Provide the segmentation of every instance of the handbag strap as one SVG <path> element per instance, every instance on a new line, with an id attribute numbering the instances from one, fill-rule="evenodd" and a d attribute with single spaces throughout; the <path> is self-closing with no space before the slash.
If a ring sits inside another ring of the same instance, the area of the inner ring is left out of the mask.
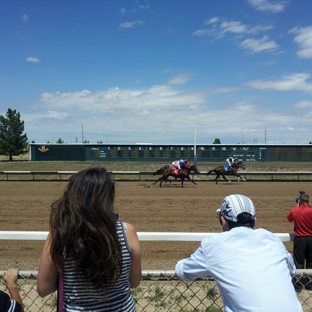
<path id="1" fill-rule="evenodd" d="M 59 271 L 59 280 L 58 285 L 57 302 L 58 307 L 57 310 L 59 312 L 63 312 L 63 294 L 63 271 L 61 268 Z"/>

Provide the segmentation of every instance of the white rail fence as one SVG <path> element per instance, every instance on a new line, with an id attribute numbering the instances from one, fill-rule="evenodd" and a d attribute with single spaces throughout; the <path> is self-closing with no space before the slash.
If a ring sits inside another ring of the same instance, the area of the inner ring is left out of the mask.
<path id="1" fill-rule="evenodd" d="M 216 284 L 214 280 L 210 277 L 187 283 L 180 281 L 175 277 L 174 270 L 144 270 L 142 280 L 140 285 L 137 289 L 133 290 L 133 294 L 138 312 L 157 311 L 170 311 L 197 312 L 201 311 L 212 312 L 223 311 L 223 303 Z M 44 298 L 40 298 L 37 293 L 36 288 L 37 271 L 19 271 L 18 285 L 26 311 L 56 311 L 56 292 Z M 214 235 L 216 233 L 194 233 L 172 232 L 138 232 L 139 241 L 199 241 L 208 236 Z M 303 311 L 312 311 L 312 295 L 310 288 L 312 289 L 312 270 L 296 270 L 296 281 L 300 287 L 300 291 L 298 290 L 297 295 L 303 307 Z M 30 231 L 0 231 L 0 240 L 36 240 L 42 241 L 46 239 L 48 232 Z M 274 233 L 284 242 L 293 241 L 294 235 L 291 233 Z M 7 292 L 4 282 L 0 280 L 0 289 Z M 3 272 L 4 268 L 0 268 L 1 276 Z"/>
<path id="2" fill-rule="evenodd" d="M 0 171 L 0 181 L 67 181 L 71 175 L 78 171 Z M 288 172 L 271 171 L 267 172 L 258 172 L 238 171 L 241 177 L 249 181 L 312 181 L 312 171 Z M 112 171 L 111 173 L 115 181 L 116 180 L 131 181 L 135 180 L 140 181 L 156 181 L 161 175 L 154 175 L 154 172 L 140 171 Z M 214 174 L 207 176 L 207 171 L 194 174 L 196 173 L 191 173 L 190 176 L 197 181 L 214 182 L 215 176 Z M 226 176 L 230 181 L 237 178 L 234 176 Z"/>

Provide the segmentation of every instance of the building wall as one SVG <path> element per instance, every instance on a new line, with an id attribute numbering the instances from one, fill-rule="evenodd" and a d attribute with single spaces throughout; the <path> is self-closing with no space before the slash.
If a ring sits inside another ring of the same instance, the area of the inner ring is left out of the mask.
<path id="1" fill-rule="evenodd" d="M 118 161 L 163 162 L 170 162 L 175 159 L 186 158 L 190 160 L 194 159 L 194 145 L 179 145 L 173 144 L 169 145 L 153 144 L 72 144 L 31 144 L 31 161 L 38 161 L 74 160 L 79 161 Z M 252 145 L 242 144 L 235 145 L 223 144 L 218 145 L 210 144 L 198 144 L 196 147 L 197 160 L 210 162 L 220 161 L 224 161 L 227 157 L 232 156 L 236 157 L 240 160 L 247 162 L 254 161 L 302 161 L 306 162 L 312 160 L 312 145 L 260 145 L 250 144 Z"/>

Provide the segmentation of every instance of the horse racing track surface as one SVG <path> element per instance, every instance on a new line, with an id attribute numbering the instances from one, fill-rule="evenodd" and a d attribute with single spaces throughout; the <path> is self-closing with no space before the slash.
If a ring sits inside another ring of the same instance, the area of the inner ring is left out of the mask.
<path id="1" fill-rule="evenodd" d="M 286 216 L 299 194 L 299 190 L 303 190 L 310 194 L 311 182 L 221 182 L 216 185 L 215 183 L 199 182 L 196 186 L 186 180 L 185 187 L 181 188 L 180 182 L 164 183 L 162 188 L 149 182 L 116 182 L 116 190 L 115 211 L 120 213 L 120 220 L 132 223 L 139 232 L 219 232 L 220 228 L 215 210 L 220 207 L 223 198 L 230 194 L 239 193 L 250 197 L 255 204 L 258 220 L 257 227 L 261 227 L 276 233 L 292 233 L 293 225 L 287 221 Z M 0 231 L 48 231 L 48 225 L 50 204 L 62 194 L 67 182 L 5 182 L 0 182 Z M 179 259 L 189 256 L 199 244 L 199 242 L 157 242 L 142 241 L 143 263 L 143 270 L 172 270 Z M 37 270 L 43 241 L 8 241 L 0 240 L 0 270 L 4 270 L 11 266 L 15 266 L 22 270 Z M 288 250 L 292 251 L 292 243 L 285 243 Z"/>

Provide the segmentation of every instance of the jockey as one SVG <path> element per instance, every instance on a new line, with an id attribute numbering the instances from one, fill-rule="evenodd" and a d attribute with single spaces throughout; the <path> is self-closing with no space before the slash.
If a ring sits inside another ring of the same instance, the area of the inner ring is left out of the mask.
<path id="1" fill-rule="evenodd" d="M 237 162 L 238 158 L 230 156 L 230 157 L 226 159 L 226 163 L 227 161 L 229 168 L 229 172 L 230 170 L 233 165 L 233 163 L 234 165 L 236 160 Z"/>
<path id="2" fill-rule="evenodd" d="M 184 159 L 179 159 L 181 160 L 176 160 L 172 162 L 172 166 L 174 166 L 174 167 L 179 169 L 180 171 L 181 169 L 181 167 L 189 167 L 188 160 L 189 159 L 182 160 Z"/>

